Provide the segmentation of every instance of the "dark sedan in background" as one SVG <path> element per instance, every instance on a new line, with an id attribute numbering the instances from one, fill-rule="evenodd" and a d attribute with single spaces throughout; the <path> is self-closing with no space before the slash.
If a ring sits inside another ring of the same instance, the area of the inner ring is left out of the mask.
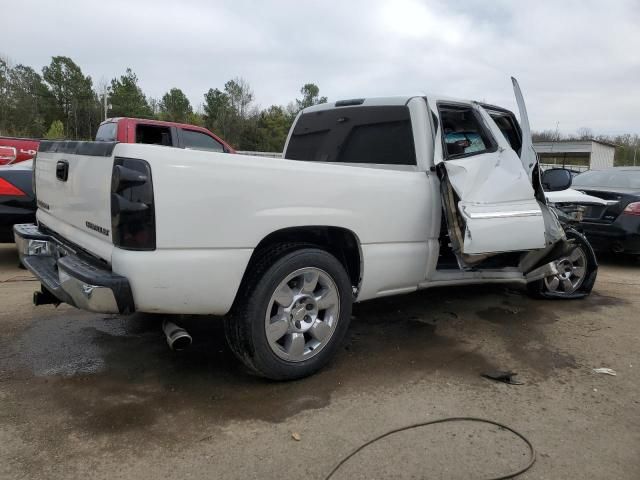
<path id="1" fill-rule="evenodd" d="M 0 243 L 11 243 L 14 241 L 12 228 L 14 224 L 25 223 L 31 223 L 35 221 L 36 202 L 32 187 L 32 162 L 31 160 L 19 163 L 0 167 Z"/>
<path id="2" fill-rule="evenodd" d="M 606 201 L 606 205 L 600 206 L 588 206 L 583 215 L 583 220 L 580 226 L 595 250 L 606 251 L 617 253 L 640 254 L 640 167 L 614 167 L 602 170 L 591 170 L 580 174 L 573 179 L 572 188 L 593 196 L 598 197 Z"/>

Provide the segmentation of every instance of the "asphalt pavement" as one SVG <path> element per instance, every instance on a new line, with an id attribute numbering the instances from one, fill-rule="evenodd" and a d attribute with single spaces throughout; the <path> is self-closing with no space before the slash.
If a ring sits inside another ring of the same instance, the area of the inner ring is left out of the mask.
<path id="1" fill-rule="evenodd" d="M 639 479 L 640 470 L 640 261 L 626 258 L 603 258 L 593 295 L 581 301 L 530 300 L 521 289 L 498 286 L 443 288 L 356 304 L 347 343 L 329 367 L 311 378 L 289 383 L 270 382 L 249 375 L 227 350 L 219 317 L 174 317 L 194 335 L 194 345 L 185 352 L 170 352 L 160 328 L 162 317 L 138 314 L 128 317 L 87 313 L 65 306 L 32 306 L 30 297 L 39 284 L 19 267 L 13 245 L 0 246 L 0 479 L 169 479 L 323 479 L 337 461 L 364 442 L 393 428 L 445 417 L 474 416 L 499 421 L 527 435 L 538 451 L 537 463 L 522 479 Z M 354 457 L 335 474 L 334 479 L 413 478 L 444 479 L 486 478 L 511 471 L 528 461 L 526 444 L 505 430 L 488 425 L 460 422 L 421 428 L 387 437 Z M 515 371 L 523 385 L 506 385 L 480 376 L 491 369 Z M 614 369 L 616 376 L 593 372 L 602 367 Z"/>

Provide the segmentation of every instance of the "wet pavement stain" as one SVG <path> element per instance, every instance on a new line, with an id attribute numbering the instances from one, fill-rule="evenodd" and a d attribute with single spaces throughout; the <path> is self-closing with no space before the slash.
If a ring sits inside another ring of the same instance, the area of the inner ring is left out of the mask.
<path id="1" fill-rule="evenodd" d="M 544 332 L 545 325 L 555 323 L 561 320 L 565 314 L 575 314 L 576 305 L 581 309 L 598 310 L 608 307 L 628 304 L 627 300 L 620 298 L 600 295 L 596 291 L 586 298 L 573 300 L 533 300 L 524 295 L 517 292 L 513 292 L 503 300 L 499 306 L 492 306 L 478 311 L 476 316 L 496 326 L 495 332 L 504 337 L 507 350 L 520 362 L 545 377 L 559 369 L 575 369 L 581 366 L 573 355 L 553 346 L 551 340 Z"/>
<path id="2" fill-rule="evenodd" d="M 163 316 L 138 314 L 128 317 L 94 315 L 69 309 L 52 315 L 39 316 L 16 338 L 0 340 L 0 374 L 4 380 L 31 378 L 29 390 L 52 409 L 64 411 L 74 429 L 92 434 L 115 435 L 122 432 L 165 427 L 183 422 L 185 418 L 197 418 L 209 426 L 223 425 L 232 420 L 251 420 L 281 422 L 298 413 L 330 405 L 333 395 L 400 387 L 432 375 L 448 375 L 457 382 L 477 384 L 483 371 L 504 367 L 491 356 L 482 353 L 483 336 L 495 335 L 503 339 L 507 353 L 544 377 L 557 369 L 577 367 L 576 358 L 551 346 L 544 332 L 545 325 L 559 321 L 562 309 L 550 308 L 560 303 L 535 301 L 501 287 L 477 287 L 427 291 L 355 304 L 350 329 L 343 349 L 324 370 L 309 378 L 289 383 L 272 382 L 249 375 L 226 347 L 221 319 L 212 317 L 176 317 L 172 319 L 186 327 L 195 339 L 192 348 L 183 352 L 170 352 L 160 328 Z M 619 300 L 594 296 L 592 307 Z M 488 331 L 477 322 L 486 322 L 490 327 Z"/>
<path id="3" fill-rule="evenodd" d="M 222 424 L 232 420 L 256 420 L 280 422 L 300 412 L 325 407 L 337 391 L 347 392 L 398 386 L 437 372 L 446 371 L 453 375 L 475 379 L 482 369 L 492 367 L 491 363 L 475 351 L 475 346 L 465 341 L 437 333 L 440 326 L 460 321 L 450 304 L 439 302 L 436 295 L 421 293 L 355 305 L 353 321 L 344 348 L 326 369 L 307 379 L 285 383 L 271 382 L 248 374 L 226 347 L 221 319 L 212 317 L 178 317 L 173 319 L 186 327 L 195 339 L 192 347 L 184 352 L 170 352 L 160 328 L 162 316 L 137 314 L 130 317 L 102 316 L 69 310 L 68 314 L 39 317 L 16 339 L 1 346 L 8 355 L 0 357 L 0 370 L 7 379 L 33 377 L 36 384 L 47 383 L 45 388 L 36 389 L 53 408 L 65 410 L 74 426 L 86 432 L 110 434 L 149 427 L 181 414 L 202 416 L 210 424 Z"/>

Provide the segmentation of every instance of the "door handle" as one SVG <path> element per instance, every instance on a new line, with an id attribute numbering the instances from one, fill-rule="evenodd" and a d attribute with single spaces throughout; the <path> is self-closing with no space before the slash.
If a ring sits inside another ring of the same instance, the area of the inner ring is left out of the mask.
<path id="1" fill-rule="evenodd" d="M 64 160 L 61 160 L 57 162 L 56 167 L 56 178 L 62 181 L 67 181 L 68 177 L 69 169 L 69 165 L 68 161 Z"/>

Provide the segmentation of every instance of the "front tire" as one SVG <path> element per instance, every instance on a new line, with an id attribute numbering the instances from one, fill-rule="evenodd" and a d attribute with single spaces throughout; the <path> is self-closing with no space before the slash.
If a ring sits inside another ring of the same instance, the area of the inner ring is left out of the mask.
<path id="1" fill-rule="evenodd" d="M 535 298 L 576 299 L 589 295 L 594 285 L 597 273 L 597 262 L 595 254 L 590 244 L 585 236 L 573 229 L 567 229 L 566 235 L 572 247 L 563 255 L 555 261 L 559 274 L 527 284 L 528 293 Z"/>
<path id="2" fill-rule="evenodd" d="M 239 359 L 256 374 L 274 380 L 292 380 L 313 374 L 328 362 L 342 343 L 349 325 L 353 298 L 351 282 L 342 264 L 330 253 L 307 245 L 302 248 L 291 245 L 264 252 L 243 283 L 231 313 L 225 320 L 225 332 L 229 346 Z"/>

